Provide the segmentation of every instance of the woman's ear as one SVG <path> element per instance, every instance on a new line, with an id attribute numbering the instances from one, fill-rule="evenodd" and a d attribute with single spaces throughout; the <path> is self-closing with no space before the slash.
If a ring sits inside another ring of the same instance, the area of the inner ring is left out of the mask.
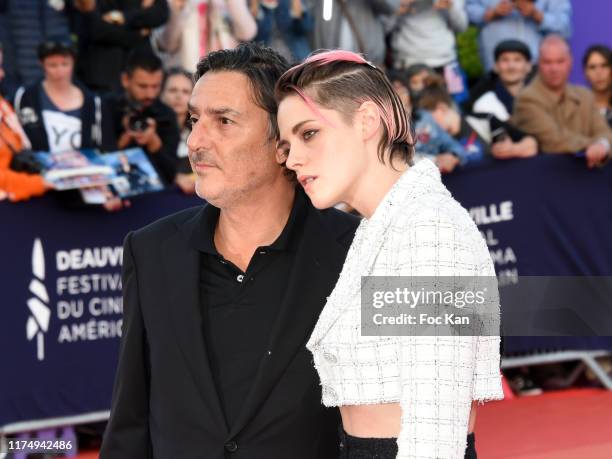
<path id="1" fill-rule="evenodd" d="M 365 141 L 369 140 L 378 133 L 381 123 L 381 115 L 378 107 L 373 101 L 367 101 L 362 103 L 362 104 L 358 110 L 359 117 L 356 121 L 361 124 L 362 136 L 362 140 Z"/>

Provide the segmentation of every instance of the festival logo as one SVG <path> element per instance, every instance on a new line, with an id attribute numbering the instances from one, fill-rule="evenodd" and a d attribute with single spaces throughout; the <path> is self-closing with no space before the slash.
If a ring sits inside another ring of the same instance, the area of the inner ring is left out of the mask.
<path id="1" fill-rule="evenodd" d="M 49 327 L 51 312 L 49 306 L 49 296 L 46 288 L 44 284 L 45 278 L 45 263 L 43 247 L 41 241 L 37 238 L 34 242 L 32 253 L 32 278 L 29 285 L 29 289 L 31 296 L 27 301 L 27 305 L 31 314 L 28 318 L 26 327 L 27 337 L 31 342 L 36 337 L 37 349 L 37 359 L 42 362 L 45 357 L 44 339 Z"/>

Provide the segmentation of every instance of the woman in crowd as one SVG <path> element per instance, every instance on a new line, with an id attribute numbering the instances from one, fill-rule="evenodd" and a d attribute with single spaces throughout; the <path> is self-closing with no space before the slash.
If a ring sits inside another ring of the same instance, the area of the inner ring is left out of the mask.
<path id="1" fill-rule="evenodd" d="M 594 45 L 587 50 L 583 58 L 583 66 L 584 72 L 594 94 L 596 102 L 602 114 L 606 119 L 610 127 L 612 127 L 612 52 L 609 47 L 602 45 Z"/>
<path id="2" fill-rule="evenodd" d="M 69 39 L 50 38 L 38 46 L 38 56 L 44 72 L 44 79 L 32 85 L 18 89 L 15 96 L 15 110 L 31 144 L 31 149 L 37 151 L 47 151 L 52 153 L 91 148 L 95 148 L 104 151 L 111 151 L 117 147 L 111 117 L 99 96 L 92 93 L 83 85 L 73 80 L 76 50 L 74 45 Z M 86 202 L 85 193 L 92 190 L 81 190 L 81 194 L 71 191 L 62 192 L 62 202 L 68 206 L 81 206 Z M 122 207 L 121 200 L 113 195 L 105 186 L 102 190 L 106 200 L 103 205 L 106 210 L 113 211 Z"/>
<path id="3" fill-rule="evenodd" d="M 8 102 L 0 95 L 0 200 L 7 199 L 14 201 L 26 200 L 31 197 L 42 195 L 51 186 L 38 174 L 29 174 L 17 172 L 10 170 L 10 165 L 14 155 L 18 154 L 24 149 L 30 149 L 30 143 L 19 123 L 17 116 Z M 3 79 L 4 71 L 2 66 L 3 54 L 2 49 L 0 46 L 0 83 Z"/>
<path id="4" fill-rule="evenodd" d="M 368 336 L 361 334 L 361 276 L 452 276 L 483 276 L 494 279 L 495 271 L 485 242 L 467 212 L 452 197 L 441 181 L 438 169 L 427 158 L 412 165 L 414 150 L 410 124 L 400 100 L 384 73 L 356 54 L 344 50 L 317 53 L 283 75 L 277 84 L 278 118 L 280 133 L 278 160 L 294 171 L 315 207 L 327 208 L 344 201 L 365 217 L 357 230 L 339 279 L 324 308 L 307 345 L 312 352 L 321 381 L 324 405 L 339 407 L 342 419 L 341 445 L 342 457 L 416 458 L 429 457 L 458 459 L 475 455 L 473 432 L 476 402 L 502 398 L 498 329 L 490 336 Z M 500 314 L 497 297 L 491 300 L 493 316 Z"/>
<path id="5" fill-rule="evenodd" d="M 177 116 L 177 123 L 179 127 L 181 138 L 178 148 L 177 153 L 179 160 L 175 182 L 184 193 L 189 194 L 195 194 L 195 177 L 189 162 L 187 144 L 187 139 L 191 131 L 188 121 L 189 116 L 188 111 L 188 104 L 194 84 L 190 73 L 180 68 L 172 68 L 167 72 L 164 83 L 162 93 L 162 101 L 174 110 Z"/>
<path id="6" fill-rule="evenodd" d="M 98 148 L 102 150 L 112 150 L 116 146 L 110 117 L 106 116 L 101 98 L 92 93 L 79 83 L 73 81 L 76 50 L 71 40 L 59 38 L 51 38 L 39 45 L 38 56 L 44 72 L 44 79 L 32 85 L 19 88 L 15 96 L 15 110 L 34 150 L 57 152 L 87 148 Z"/>

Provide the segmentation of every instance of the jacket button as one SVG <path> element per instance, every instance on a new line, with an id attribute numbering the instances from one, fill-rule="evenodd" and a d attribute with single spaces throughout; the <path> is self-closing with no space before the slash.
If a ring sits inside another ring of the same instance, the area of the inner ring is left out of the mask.
<path id="1" fill-rule="evenodd" d="M 231 453 L 236 452 L 238 448 L 238 446 L 236 442 L 234 441 L 228 441 L 224 446 L 225 450 Z"/>
<path id="2" fill-rule="evenodd" d="M 326 361 L 332 364 L 338 363 L 337 362 L 337 357 L 333 354 L 327 351 L 324 351 L 323 356 Z"/>
<path id="3" fill-rule="evenodd" d="M 324 399 L 328 399 L 330 402 L 334 403 L 337 399 L 337 394 L 335 390 L 331 387 L 327 385 L 323 385 L 322 388 L 322 395 Z"/>

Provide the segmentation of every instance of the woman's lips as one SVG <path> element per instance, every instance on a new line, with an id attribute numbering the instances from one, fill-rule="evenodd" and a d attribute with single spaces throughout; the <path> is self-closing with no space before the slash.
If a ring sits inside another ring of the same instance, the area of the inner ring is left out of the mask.
<path id="1" fill-rule="evenodd" d="M 314 181 L 318 178 L 317 176 L 309 175 L 302 175 L 298 177 L 298 182 L 302 185 L 305 190 L 307 190 Z"/>

